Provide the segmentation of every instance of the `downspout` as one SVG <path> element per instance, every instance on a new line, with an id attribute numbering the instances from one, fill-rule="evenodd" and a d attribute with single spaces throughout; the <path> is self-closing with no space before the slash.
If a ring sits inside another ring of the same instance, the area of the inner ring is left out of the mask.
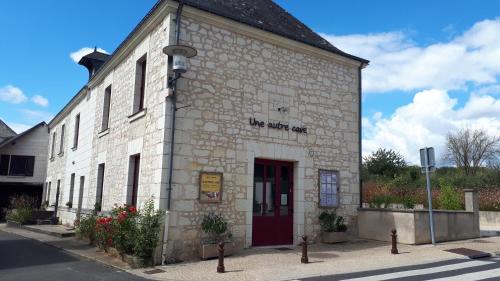
<path id="1" fill-rule="evenodd" d="M 171 104 L 171 122 L 170 145 L 169 163 L 168 172 L 167 203 L 165 215 L 165 222 L 163 242 L 164 245 L 162 251 L 162 264 L 165 264 L 166 260 L 166 247 L 168 239 L 171 203 L 172 184 L 173 166 L 173 159 L 175 134 L 176 116 L 177 106 L 176 108 L 177 92 L 177 80 L 181 77 L 181 73 L 176 73 L 173 79 L 169 79 L 168 83 L 168 87 L 172 89 Z M 183 3 L 182 0 L 179 0 L 178 8 L 177 9 L 175 22 L 176 26 L 175 35 L 175 43 L 179 45 L 180 37 L 180 33 L 181 15 L 183 7 Z"/>
<path id="2" fill-rule="evenodd" d="M 361 209 L 363 205 L 362 194 L 363 196 L 362 189 L 362 70 L 365 65 L 365 63 L 361 63 L 358 69 L 358 90 L 359 94 L 358 107 L 358 140 L 359 160 L 358 158 L 359 164 L 359 176 L 358 174 L 359 180 L 358 179 L 359 184 L 359 206 Z"/>

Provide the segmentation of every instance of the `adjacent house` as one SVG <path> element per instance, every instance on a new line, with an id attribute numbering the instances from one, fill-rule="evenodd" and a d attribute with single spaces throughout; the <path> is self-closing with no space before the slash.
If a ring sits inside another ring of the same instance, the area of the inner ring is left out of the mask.
<path id="1" fill-rule="evenodd" d="M 24 194 L 36 198 L 38 204 L 42 204 L 42 199 L 43 185 L 45 181 L 47 168 L 48 127 L 46 123 L 42 122 L 27 130 L 19 134 L 17 134 L 4 123 L 0 119 L 0 210 L 7 207 L 11 196 Z"/>
<path id="2" fill-rule="evenodd" d="M 110 56 L 94 51 L 79 62 L 89 70 L 89 81 L 49 124 L 50 141 L 46 185 L 46 198 L 52 203 L 59 202 L 59 215 L 64 223 L 71 223 L 83 213 L 91 210 L 108 211 L 116 204 L 131 204 L 141 207 L 146 200 L 153 200 L 156 207 L 166 211 L 163 258 L 189 259 L 196 256 L 202 236 L 200 225 L 203 216 L 211 212 L 220 213 L 227 221 L 237 248 L 266 245 L 297 244 L 304 233 L 314 239 L 320 231 L 318 216 L 322 210 L 334 210 L 346 217 L 350 228 L 354 229 L 360 198 L 360 130 L 361 72 L 369 61 L 341 51 L 270 0 L 188 0 L 182 1 L 160 0 Z M 188 71 L 179 77 L 172 69 L 180 65 L 162 51 L 165 46 L 184 45 L 195 48 L 197 55 L 187 60 Z"/>

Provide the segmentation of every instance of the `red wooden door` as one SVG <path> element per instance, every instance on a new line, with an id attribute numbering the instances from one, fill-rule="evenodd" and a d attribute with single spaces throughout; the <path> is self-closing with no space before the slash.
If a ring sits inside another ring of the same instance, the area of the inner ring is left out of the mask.
<path id="1" fill-rule="evenodd" d="M 253 211 L 253 223 L 252 244 L 255 246 L 293 244 L 293 163 L 278 161 L 256 159 L 254 169 Z"/>

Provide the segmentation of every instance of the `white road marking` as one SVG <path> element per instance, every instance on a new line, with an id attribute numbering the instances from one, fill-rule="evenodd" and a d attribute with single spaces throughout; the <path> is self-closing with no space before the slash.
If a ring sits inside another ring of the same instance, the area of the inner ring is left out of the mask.
<path id="1" fill-rule="evenodd" d="M 457 276 L 454 276 L 436 279 L 432 279 L 432 281 L 445 281 L 449 280 L 458 281 L 474 281 L 495 277 L 499 277 L 500 275 L 500 267 L 499 269 L 495 269 L 477 272 L 469 273 Z"/>
<path id="2" fill-rule="evenodd" d="M 422 269 L 414 270 L 403 271 L 391 273 L 363 277 L 350 279 L 341 279 L 344 281 L 377 281 L 398 278 L 428 274 L 436 273 L 455 270 L 474 267 L 481 266 L 494 263 L 495 262 L 477 261 L 469 261 L 461 263 L 442 266 L 426 268 Z M 450 279 L 442 279 L 445 280 L 452 280 Z M 438 280 L 437 278 L 432 280 Z"/>

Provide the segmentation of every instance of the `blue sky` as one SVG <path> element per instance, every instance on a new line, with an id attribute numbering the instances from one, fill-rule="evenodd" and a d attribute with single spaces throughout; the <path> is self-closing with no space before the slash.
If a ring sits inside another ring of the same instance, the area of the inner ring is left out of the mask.
<path id="1" fill-rule="evenodd" d="M 432 144 L 442 154 L 445 133 L 467 126 L 484 128 L 496 135 L 500 130 L 500 86 L 498 82 L 500 71 L 500 1 L 484 0 L 478 6 L 477 1 L 411 1 L 381 0 L 377 1 L 279 0 L 280 5 L 344 51 L 367 58 L 372 64 L 364 71 L 363 130 L 364 154 L 368 153 L 381 146 L 399 150 L 410 162 L 416 162 L 418 147 Z M 152 6 L 156 0 L 104 0 L 70 1 L 48 0 L 40 1 L 27 0 L 23 1 L 0 1 L 0 117 L 16 130 L 21 131 L 43 120 L 49 121 L 87 81 L 87 71 L 74 62 L 70 55 L 86 47 L 97 46 L 111 53 Z"/>

